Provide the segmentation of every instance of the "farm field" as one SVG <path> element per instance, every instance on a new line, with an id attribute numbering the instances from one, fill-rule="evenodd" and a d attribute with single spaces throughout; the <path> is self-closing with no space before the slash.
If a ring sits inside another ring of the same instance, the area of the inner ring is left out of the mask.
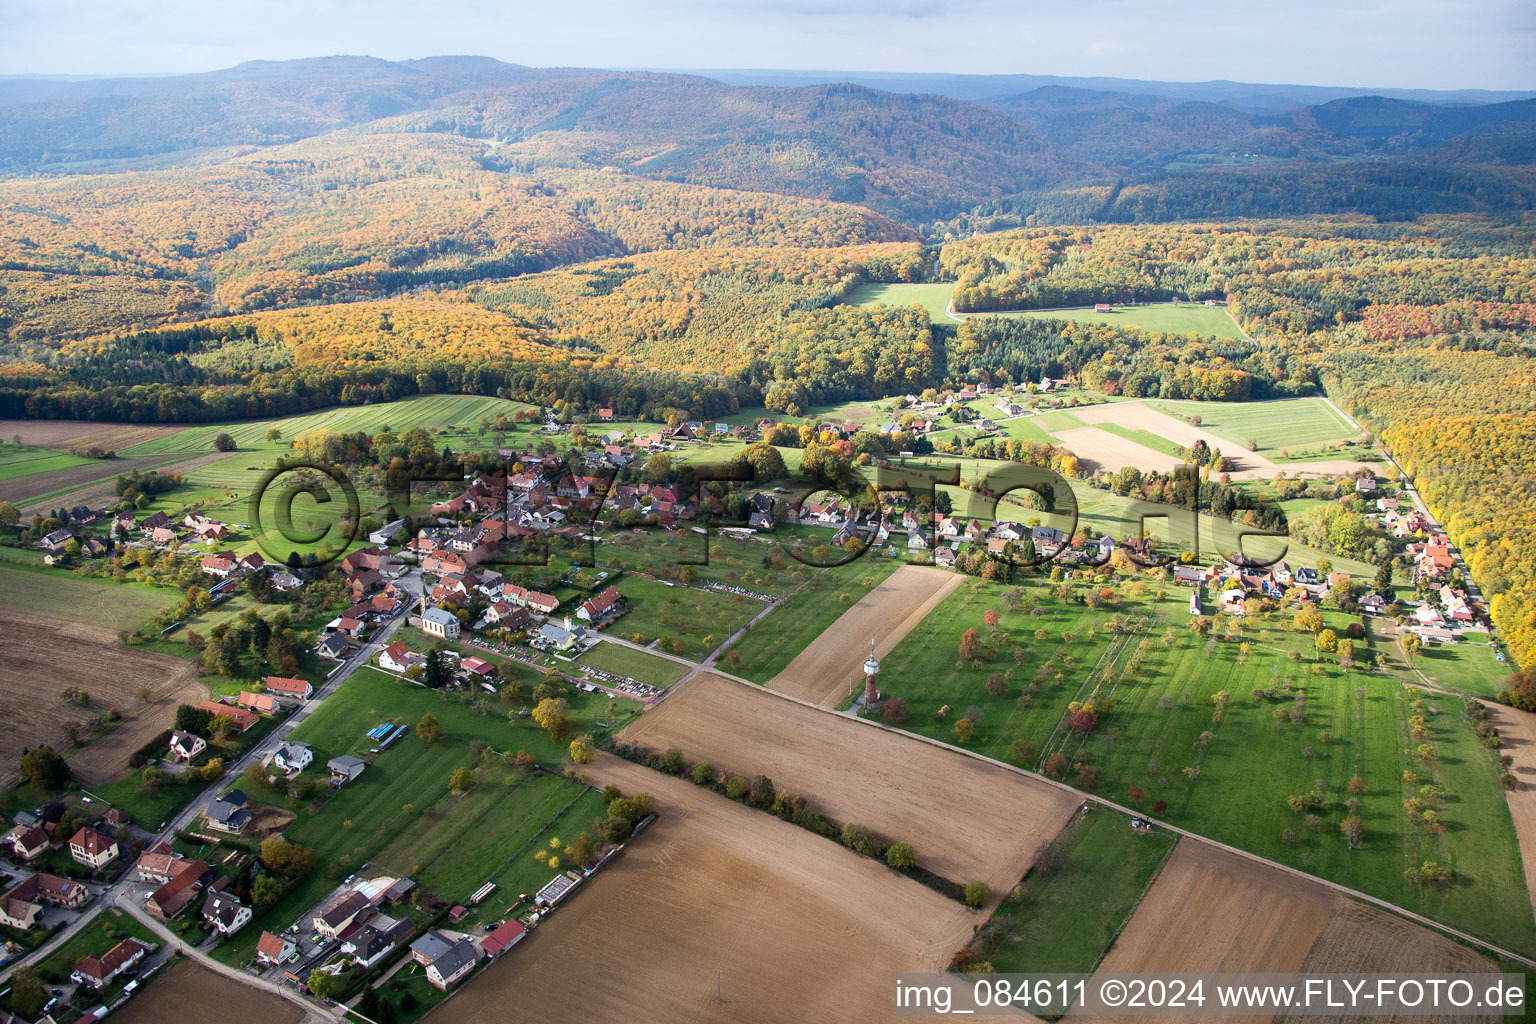
<path id="1" fill-rule="evenodd" d="M 1146 331 L 1177 334 L 1194 334 L 1231 340 L 1241 340 L 1244 335 L 1223 307 L 1207 307 L 1199 303 L 1151 303 L 1131 306 L 1115 305 L 1110 313 L 1097 313 L 1090 307 L 1063 309 L 973 313 L 966 316 L 1003 316 L 1050 320 L 1061 320 L 1126 327 L 1138 327 Z"/>
<path id="2" fill-rule="evenodd" d="M 112 480 L 137 468 L 142 472 L 177 462 L 176 456 L 103 459 L 75 459 L 68 455 L 69 463 L 55 467 L 46 463 L 20 474 L 0 474 L 0 500 L 13 502 L 26 516 L 35 511 L 44 513 L 56 506 L 84 504 L 95 505 L 112 497 Z"/>
<path id="3" fill-rule="evenodd" d="M 655 795 L 660 817 L 627 850 L 505 958 L 487 968 L 452 1001 L 453 1018 L 463 1024 L 500 1024 L 514 1001 L 521 1019 L 564 1023 L 579 1018 L 661 1024 L 684 1020 L 760 1024 L 798 1024 L 806 1019 L 864 1020 L 890 1004 L 889 980 L 896 970 L 942 970 L 980 918 L 962 905 L 826 839 L 678 779 L 600 753 L 586 771 L 592 782 Z M 624 964 L 624 970 L 592 970 L 572 985 L 573 963 Z"/>
<path id="4" fill-rule="evenodd" d="M 689 671 L 687 667 L 672 660 L 643 652 L 620 644 L 604 642 L 591 649 L 579 659 L 578 665 L 586 665 L 612 673 L 622 675 L 664 688 L 678 681 Z"/>
<path id="5" fill-rule="evenodd" d="M 1358 431 L 1321 398 L 1296 398 L 1283 400 L 1236 403 L 1147 400 L 1149 407 L 1186 422 L 1195 414 L 1201 418 L 1200 428 L 1237 445 L 1245 446 L 1249 440 L 1258 440 L 1260 450 L 1296 448 L 1358 437 Z"/>
<path id="6" fill-rule="evenodd" d="M 902 306 L 917 303 L 925 308 L 934 322 L 951 324 L 960 322 L 946 312 L 955 286 L 951 283 L 933 283 L 864 283 L 855 288 L 846 300 L 849 304 L 861 306 L 885 305 Z"/>
<path id="7" fill-rule="evenodd" d="M 40 447 L 0 443 L 0 480 L 8 480 L 18 477 L 95 463 L 97 460 Z"/>
<path id="8" fill-rule="evenodd" d="M 1536 938 L 1516 836 L 1491 752 L 1483 749 L 1457 697 L 1406 691 L 1400 678 L 1364 671 L 1369 640 L 1356 640 L 1357 669 L 1345 670 L 1331 660 L 1315 662 L 1311 637 L 1292 630 L 1290 611 L 1262 612 L 1232 639 L 1203 639 L 1188 628 L 1187 590 L 1173 587 L 1163 600 L 1122 583 L 1099 611 L 1052 597 L 1047 586 L 1023 587 L 1011 606 L 1002 586 L 972 583 L 950 596 L 898 645 L 882 666 L 883 689 L 908 701 L 910 730 L 956 743 L 955 720 L 973 712 L 976 735 L 966 746 L 999 759 L 1041 768 L 1062 754 L 1070 782 L 1086 767 L 1099 791 L 1121 800 L 1133 797 L 1171 823 L 1375 895 L 1518 950 L 1536 949 Z M 1439 789 L 1434 810 L 1445 819 L 1443 835 L 1428 833 L 1405 812 L 1404 770 Z M 1429 860 L 1454 866 L 1460 882 L 1442 895 L 1421 892 L 1402 879 L 1403 866 Z M 1430 761 L 1420 760 L 1407 730 L 1414 699 L 1425 701 Z M 957 669 L 957 643 L 969 627 L 995 652 Z M 1368 829 L 1360 849 L 1350 851 L 1339 830 L 1353 800 Z M 1101 709 L 1085 734 L 1067 725 L 1068 702 L 1092 700 Z M 1289 797 L 1315 793 L 1315 820 L 1286 806 Z M 990 696 L 985 679 L 994 672 L 1002 677 L 1001 696 Z M 1349 618 L 1328 612 L 1326 624 L 1342 633 Z M 989 609 L 997 614 L 996 632 L 984 623 Z M 942 721 L 934 717 L 945 704 L 952 710 Z M 1219 693 L 1229 705 L 1216 717 Z"/>
<path id="9" fill-rule="evenodd" d="M 894 559 L 864 557 L 853 563 L 821 572 L 749 630 L 726 652 L 723 662 L 732 673 L 759 683 L 766 682 L 786 667 L 847 608 L 844 597 L 863 599 L 871 589 L 900 568 Z"/>
<path id="10" fill-rule="evenodd" d="M 114 584 L 76 577 L 64 570 L 38 568 L 34 570 L 0 565 L 0 607 L 27 613 L 56 616 L 116 630 L 134 630 L 164 606 L 175 603 L 180 598 L 176 591 L 137 584 Z"/>
<path id="11" fill-rule="evenodd" d="M 18 437 L 26 445 L 64 450 L 95 445 L 121 453 L 123 449 L 160 437 L 176 433 L 180 427 L 149 424 L 132 424 L 77 420 L 17 419 L 0 420 L 0 437 L 9 442 Z"/>
<path id="12" fill-rule="evenodd" d="M 1048 871 L 1038 864 L 1023 881 L 1023 899 L 1003 902 L 971 944 L 981 960 L 991 963 L 1000 972 L 1091 973 L 1180 839 L 1163 829 L 1142 833 L 1131 828 L 1129 817 L 1100 807 L 1085 815 L 1076 815 L 1053 841 L 1054 866 Z"/>
<path id="13" fill-rule="evenodd" d="M 1186 840 L 1179 844 L 1100 967 L 1101 973 L 1266 971 L 1280 973 L 1298 972 L 1330 918 L 1334 897 L 1322 887 L 1202 843 Z"/>
<path id="14" fill-rule="evenodd" d="M 1490 701 L 1483 703 L 1488 712 L 1488 719 L 1499 730 L 1503 745 L 1500 749 L 1514 758 L 1510 770 L 1518 781 L 1514 789 L 1506 791 L 1508 805 L 1519 840 L 1527 890 L 1534 909 L 1536 909 L 1536 725 L 1529 714 Z"/>
<path id="15" fill-rule="evenodd" d="M 168 435 L 140 443 L 126 454 L 136 455 L 211 451 L 216 434 L 228 432 L 241 450 L 266 447 L 276 451 L 288 450 L 289 442 L 304 430 L 321 429 L 339 433 L 376 432 L 386 427 L 397 433 L 418 427 L 443 429 L 464 427 L 473 429 L 481 417 L 492 419 L 500 412 L 510 419 L 517 410 L 531 408 L 526 404 L 493 397 L 443 394 L 414 396 L 396 401 L 359 406 L 341 406 L 286 417 L 202 425 L 182 429 Z M 267 432 L 275 427 L 283 434 L 281 442 L 267 442 Z"/>
<path id="16" fill-rule="evenodd" d="M 890 841 L 912 842 L 921 865 L 956 882 L 986 881 L 996 894 L 1006 892 L 1026 872 L 1038 844 L 1056 834 L 1077 805 L 1073 795 L 1012 772 L 744 684 L 701 672 L 619 735 L 622 740 L 657 752 L 676 747 L 687 756 L 748 777 L 760 773 L 769 776 L 779 788 L 805 797 L 811 806 L 842 824 L 859 822 Z"/>
<path id="17" fill-rule="evenodd" d="M 113 629 L 28 613 L 9 607 L 0 610 L 0 636 L 6 637 L 6 657 L 0 665 L 0 692 L 5 695 L 5 714 L 0 717 L 0 783 L 9 784 L 16 779 L 22 749 L 46 741 L 63 752 L 71 746 L 64 731 L 67 723 L 93 721 L 115 706 L 131 717 L 88 745 L 67 756 L 76 776 L 88 784 L 102 782 L 125 769 L 132 752 L 171 723 L 177 703 L 202 700 L 208 691 L 197 682 L 195 666 L 175 658 L 121 647 Z M 83 687 L 91 694 L 92 704 L 87 709 L 65 701 L 59 694 L 68 687 Z M 146 706 L 135 694 L 142 686 L 150 691 L 150 703 Z"/>
<path id="18" fill-rule="evenodd" d="M 962 578 L 956 573 L 932 567 L 903 565 L 829 624 L 782 671 L 766 682 L 770 689 L 832 708 L 863 682 L 862 665 L 870 654 L 863 642 L 865 636 L 871 637 L 877 657 L 886 655 L 924 616 L 958 586 Z"/>
<path id="19" fill-rule="evenodd" d="M 1100 973 L 1185 972 L 1381 972 L 1493 971 L 1494 965 L 1479 954 L 1443 936 L 1384 911 L 1348 899 L 1312 883 L 1204 844 L 1186 840 L 1180 843 L 1100 968 Z M 1252 1017 L 1212 1017 L 1221 1020 L 1248 1020 Z M 1502 1020 L 1497 1016 L 1455 1019 Z"/>
<path id="20" fill-rule="evenodd" d="M 1165 472 L 1180 461 L 1169 453 L 1174 448 L 1194 446 L 1200 440 L 1232 460 L 1232 479 L 1272 479 L 1276 473 L 1349 473 L 1366 464 L 1351 458 L 1276 463 L 1262 453 L 1283 444 L 1294 445 L 1326 438 L 1353 437 L 1356 433 L 1320 399 L 1303 398 L 1264 402 L 1240 403 L 1134 401 L 1096 405 L 1075 410 L 1080 421 L 1095 426 L 1115 425 L 1121 428 L 1119 446 L 1087 432 L 1069 431 L 1060 436 L 1067 447 L 1082 446 L 1084 455 L 1111 472 L 1123 465 L 1152 466 Z M 1165 446 L 1143 444 L 1139 432 L 1164 440 Z M 1188 421 L 1197 414 L 1202 421 L 1198 427 Z M 1258 441 L 1258 449 L 1249 450 L 1248 441 Z"/>
<path id="21" fill-rule="evenodd" d="M 278 996 L 241 983 L 184 960 L 163 971 L 154 981 L 113 1014 L 114 1024 L 158 1024 L 175 1020 L 192 1021 L 204 1019 L 209 1007 L 218 1006 L 220 1019 L 234 1022 L 261 1022 L 265 1024 L 300 1024 L 307 1015 L 297 1005 Z"/>

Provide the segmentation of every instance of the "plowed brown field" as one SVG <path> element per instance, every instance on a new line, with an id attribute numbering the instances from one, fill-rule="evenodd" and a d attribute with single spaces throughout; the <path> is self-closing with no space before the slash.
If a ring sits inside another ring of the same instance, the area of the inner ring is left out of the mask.
<path id="1" fill-rule="evenodd" d="M 675 746 L 691 760 L 705 760 L 741 776 L 768 775 L 779 788 L 805 797 L 813 807 L 838 822 L 864 824 L 889 840 L 911 842 L 923 866 L 957 882 L 986 881 L 996 894 L 1006 893 L 1025 873 L 1039 844 L 1056 835 L 1080 802 L 1070 793 L 988 763 L 840 715 L 816 709 L 750 685 L 701 672 L 621 734 L 622 739 L 659 752 Z"/>
<path id="2" fill-rule="evenodd" d="M 208 695 L 207 687 L 198 682 L 195 664 L 180 659 L 121 646 L 113 629 L 0 608 L 0 636 L 5 637 L 5 657 L 0 660 L 0 783 L 8 784 L 16 780 L 22 748 L 47 743 L 63 750 L 68 744 L 63 730 L 67 723 L 86 720 L 114 706 L 131 717 L 101 738 L 68 757 L 76 776 L 88 785 L 98 784 L 124 770 L 133 751 L 171 724 L 177 703 L 199 701 Z M 84 688 L 91 696 L 91 708 L 82 708 L 62 700 L 61 692 L 68 687 Z M 144 705 L 135 694 L 141 686 L 150 690 L 150 704 Z"/>

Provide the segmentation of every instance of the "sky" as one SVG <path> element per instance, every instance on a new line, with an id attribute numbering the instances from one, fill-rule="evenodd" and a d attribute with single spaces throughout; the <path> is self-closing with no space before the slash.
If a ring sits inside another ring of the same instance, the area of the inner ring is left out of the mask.
<path id="1" fill-rule="evenodd" d="M 1391 88 L 1536 89 L 1536 3 L 1531 0 L 965 0 L 547 0 L 436 0 L 428 5 L 415 0 L 5 0 L 0 5 L 0 75 L 203 72 L 248 61 L 359 53 L 394 60 L 444 54 L 484 55 L 519 64 L 637 68 L 752 68 L 1098 76 L 1176 81 L 1212 80 Z"/>

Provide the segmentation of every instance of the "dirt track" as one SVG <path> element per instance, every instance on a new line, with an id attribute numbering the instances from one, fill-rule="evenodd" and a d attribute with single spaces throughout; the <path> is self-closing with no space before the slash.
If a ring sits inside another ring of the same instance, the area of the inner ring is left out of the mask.
<path id="1" fill-rule="evenodd" d="M 941 971 L 983 917 L 888 869 L 822 838 L 685 782 L 600 753 L 586 771 L 593 783 L 654 794 L 661 816 L 629 849 L 501 961 L 491 966 L 428 1021 L 438 1024 L 498 1024 L 513 1019 L 527 1021 L 730 1022 L 734 1024 L 799 1024 L 804 1021 L 866 1021 L 892 1018 L 892 977 L 900 970 Z"/>
<path id="2" fill-rule="evenodd" d="M 1187 448 L 1202 439 L 1213 449 L 1218 449 L 1234 463 L 1233 479 L 1270 479 L 1280 471 L 1289 475 L 1350 473 L 1361 467 L 1380 469 L 1357 461 L 1340 459 L 1303 462 L 1276 463 L 1231 441 L 1139 402 L 1123 402 L 1073 409 L 1073 414 L 1087 424 L 1113 423 L 1134 430 L 1145 430 Z M 1180 460 L 1125 438 L 1091 426 L 1056 432 L 1057 436 L 1076 454 L 1111 472 L 1128 465 L 1165 472 L 1179 464 Z"/>
<path id="3" fill-rule="evenodd" d="M 812 806 L 841 824 L 860 823 L 892 841 L 911 842 L 923 866 L 957 882 L 986 881 L 1000 897 L 1023 876 L 1039 844 L 1057 834 L 1079 804 L 1070 794 L 984 762 L 839 715 L 814 709 L 752 686 L 701 672 L 621 734 L 623 739 L 658 751 L 676 747 L 690 757 L 748 777 L 760 773 L 770 777 L 778 789 L 804 796 Z"/>
<path id="4" fill-rule="evenodd" d="M 958 574 L 934 567 L 904 565 L 845 612 L 766 685 L 771 689 L 827 707 L 835 707 L 851 690 L 863 683 L 863 664 L 868 656 L 866 638 L 874 636 L 877 656 L 884 657 L 926 615 L 962 582 Z"/>
<path id="5" fill-rule="evenodd" d="M 8 784 L 16 779 L 21 749 L 45 742 L 63 749 L 65 723 L 86 720 L 114 705 L 133 717 L 68 758 L 76 777 L 88 785 L 98 784 L 124 770 L 133 751 L 171 724 L 177 703 L 204 699 L 209 691 L 197 681 L 196 666 L 191 662 L 155 653 L 121 647 L 112 629 L 0 608 L 0 636 L 5 637 L 6 658 L 0 662 L 0 782 Z M 60 693 L 69 686 L 83 687 L 92 697 L 90 710 L 64 702 Z M 152 705 L 145 707 L 134 693 L 142 686 L 150 689 Z"/>

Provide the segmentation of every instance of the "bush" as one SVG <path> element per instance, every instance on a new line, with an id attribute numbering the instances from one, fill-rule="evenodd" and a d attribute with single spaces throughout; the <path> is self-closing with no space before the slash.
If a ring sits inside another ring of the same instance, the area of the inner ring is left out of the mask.
<path id="1" fill-rule="evenodd" d="M 844 846 L 863 855 L 877 858 L 887 854 L 884 845 L 871 830 L 859 824 L 851 823 L 845 825 L 841 831 L 840 840 Z"/>
<path id="2" fill-rule="evenodd" d="M 711 786 L 715 781 L 715 770 L 713 765 L 706 761 L 702 761 L 695 764 L 691 772 L 691 778 L 694 784 L 702 786 Z"/>
<path id="3" fill-rule="evenodd" d="M 991 892 L 989 886 L 983 882 L 972 882 L 965 885 L 963 891 L 963 899 L 966 905 L 978 909 L 986 905 L 991 900 Z"/>
<path id="4" fill-rule="evenodd" d="M 733 775 L 726 782 L 726 795 L 735 800 L 745 799 L 750 787 L 748 782 L 744 777 L 737 775 Z"/>
<path id="5" fill-rule="evenodd" d="M 910 870 L 916 866 L 915 851 L 909 842 L 896 842 L 886 852 L 886 861 L 889 866 L 898 870 Z"/>

